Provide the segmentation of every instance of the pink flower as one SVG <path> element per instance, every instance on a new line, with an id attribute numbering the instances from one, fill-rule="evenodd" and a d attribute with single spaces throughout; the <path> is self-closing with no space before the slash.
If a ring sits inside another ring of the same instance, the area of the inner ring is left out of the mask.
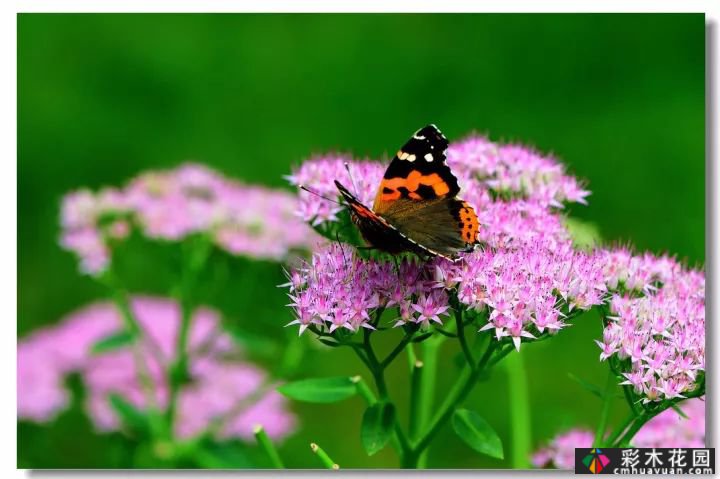
<path id="1" fill-rule="evenodd" d="M 316 234 L 306 225 L 294 218 L 298 203 L 296 197 L 286 192 L 241 184 L 201 165 L 185 164 L 173 170 L 146 172 L 133 179 L 122 189 L 106 188 L 95 193 L 85 190 L 68 194 L 63 202 L 61 218 L 62 227 L 61 246 L 73 252 L 80 258 L 82 271 L 92 275 L 101 274 L 109 265 L 111 258 L 110 239 L 121 241 L 127 237 L 133 225 L 137 226 L 142 234 L 150 238 L 174 241 L 180 241 L 189 235 L 201 233 L 209 235 L 217 246 L 232 254 L 264 259 L 284 260 L 292 250 L 310 250 L 319 240 Z M 121 219 L 108 222 L 112 217 Z"/>
<path id="2" fill-rule="evenodd" d="M 674 448 L 680 447 L 685 448 L 705 448 L 705 397 L 686 400 L 678 404 L 687 418 L 683 418 L 672 408 L 666 410 L 652 419 L 640 429 L 631 441 L 633 446 L 649 448 L 653 447 Z"/>
<path id="3" fill-rule="evenodd" d="M 564 166 L 554 158 L 539 153 L 532 149 L 519 145 L 501 145 L 490 142 L 486 138 L 474 135 L 462 141 L 451 143 L 448 149 L 448 164 L 462 181 L 461 185 L 473 180 L 480 181 L 488 188 L 499 193 L 508 192 L 541 204 L 554 207 L 562 207 L 563 202 L 577 202 L 585 204 L 585 198 L 591 193 L 582 189 L 579 183 L 574 177 L 566 175 Z"/>
<path id="4" fill-rule="evenodd" d="M 425 328 L 429 327 L 430 320 L 442 325 L 440 315 L 446 315 L 449 308 L 447 304 L 447 296 L 443 290 L 435 290 L 430 292 L 420 294 L 416 304 L 412 304 L 412 308 L 419 314 L 415 320 L 416 323 L 422 324 Z"/>
<path id="5" fill-rule="evenodd" d="M 572 429 L 557 436 L 546 446 L 541 448 L 532 455 L 531 462 L 534 467 L 541 468 L 574 469 L 575 453 L 575 448 L 584 448 L 591 447 L 593 442 L 594 437 L 592 433 L 583 429 Z"/>
<path id="6" fill-rule="evenodd" d="M 97 303 L 71 314 L 55 326 L 36 331 L 18 343 L 18 418 L 43 422 L 49 421 L 68 405 L 68 394 L 63 385 L 63 378 L 71 372 L 80 372 L 88 391 L 86 408 L 97 429 L 103 431 L 117 430 L 121 425 L 108 399 L 109 394 L 117 394 L 139 409 L 147 408 L 147 396 L 139 385 L 135 359 L 128 346 L 101 353 L 91 353 L 92 346 L 103 338 L 122 330 L 122 320 L 111 303 Z M 287 412 L 283 398 L 269 389 L 264 391 L 267 374 L 252 364 L 225 359 L 240 353 L 229 336 L 221 331 L 218 313 L 205 308 L 195 310 L 189 339 L 191 382 L 179 392 L 175 435 L 181 438 L 193 437 L 206 431 L 214 421 L 220 420 L 219 437 L 252 438 L 254 424 L 262 424 L 270 436 L 280 440 L 295 428 L 295 417 Z M 132 309 L 145 334 L 140 348 L 153 384 L 153 401 L 161 408 L 167 407 L 169 393 L 164 374 L 175 355 L 175 341 L 180 320 L 180 311 L 176 302 L 166 299 L 139 296 L 132 299 Z M 242 407 L 243 402 L 256 395 L 257 399 Z"/>
<path id="7" fill-rule="evenodd" d="M 460 301 L 473 309 L 481 309 L 487 306 L 490 310 L 488 323 L 481 330 L 493 329 L 497 338 L 511 337 L 516 348 L 520 348 L 521 338 L 531 339 L 546 332 L 552 335 L 566 325 L 562 318 L 566 313 L 575 308 L 585 310 L 602 302 L 604 287 L 600 266 L 591 255 L 573 250 L 569 243 L 556 244 L 552 241 L 536 241 L 519 245 L 515 248 L 502 248 L 495 250 L 479 250 L 463 256 L 462 266 L 455 274 L 458 284 Z"/>
<path id="8" fill-rule="evenodd" d="M 378 186 L 382 178 L 383 170 L 379 163 L 367 161 L 351 161 L 350 157 L 338 155 L 329 155 L 322 157 L 314 157 L 306 161 L 287 178 L 290 183 L 295 186 L 304 186 L 310 188 L 314 193 L 302 190 L 298 191 L 299 199 L 299 206 L 296 213 L 304 221 L 309 222 L 314 226 L 327 222 L 337 221 L 337 214 L 345 208 L 338 203 L 329 201 L 322 197 L 333 199 L 338 198 L 338 191 L 334 181 L 339 181 L 349 188 L 363 202 L 368 205 L 372 204 Z"/>
<path id="9" fill-rule="evenodd" d="M 615 355 L 620 359 L 630 358 L 629 363 L 622 372 L 627 379 L 621 384 L 631 384 L 645 402 L 682 397 L 686 392 L 694 390 L 698 372 L 705 370 L 705 339 L 704 278 L 699 271 L 685 269 L 666 257 L 657 258 L 647 255 L 632 257 L 623 251 L 615 252 L 599 252 L 598 255 L 612 261 L 610 286 L 625 283 L 637 290 L 645 291 L 644 295 L 615 293 L 609 303 L 612 316 L 603 333 L 603 342 L 596 342 L 602 349 L 601 360 L 609 360 Z"/>
<path id="10" fill-rule="evenodd" d="M 705 403 L 704 398 L 696 398 L 680 402 L 679 406 L 687 418 L 683 418 L 672 408 L 666 410 L 647 422 L 636 434 L 631 442 L 634 447 L 647 448 L 705 448 Z M 574 448 L 591 448 L 595 436 L 590 431 L 579 428 L 560 434 L 550 441 L 548 445 L 537 450 L 532 456 L 531 461 L 534 467 L 543 468 L 574 469 Z"/>

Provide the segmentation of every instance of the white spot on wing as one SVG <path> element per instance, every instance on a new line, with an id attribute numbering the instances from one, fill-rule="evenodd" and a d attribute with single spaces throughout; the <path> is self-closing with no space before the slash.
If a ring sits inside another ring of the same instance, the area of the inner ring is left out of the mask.
<path id="1" fill-rule="evenodd" d="M 424 159 L 428 162 L 432 162 L 434 159 L 433 155 L 431 153 L 427 153 L 424 157 Z"/>
<path id="2" fill-rule="evenodd" d="M 413 138 L 418 140 L 422 140 L 426 139 L 426 137 L 421 135 L 420 136 L 416 135 L 414 135 Z"/>
<path id="3" fill-rule="evenodd" d="M 412 154 L 410 155 L 408 155 L 406 159 L 410 162 L 414 162 L 416 158 L 416 156 Z"/>

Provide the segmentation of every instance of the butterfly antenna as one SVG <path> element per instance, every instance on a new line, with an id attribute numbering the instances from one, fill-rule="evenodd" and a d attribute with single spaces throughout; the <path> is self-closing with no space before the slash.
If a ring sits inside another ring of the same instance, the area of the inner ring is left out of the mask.
<path id="1" fill-rule="evenodd" d="M 339 231 L 336 231 L 335 233 L 337 244 L 338 242 L 339 247 L 340 247 L 344 262 L 344 267 L 347 267 L 348 261 L 347 263 L 347 259 L 345 255 L 345 249 L 342 242 L 340 241 L 339 236 Z"/>
<path id="2" fill-rule="evenodd" d="M 344 165 L 349 177 L 355 191 L 355 193 L 354 191 L 356 197 L 359 197 L 360 191 L 355 182 L 352 174 L 350 168 L 349 162 L 345 162 Z"/>
<path id="3" fill-rule="evenodd" d="M 301 184 L 299 187 L 301 189 L 317 196 L 335 204 L 341 205 L 342 207 L 342 203 L 341 203 L 336 200 L 327 197 L 312 189 Z"/>

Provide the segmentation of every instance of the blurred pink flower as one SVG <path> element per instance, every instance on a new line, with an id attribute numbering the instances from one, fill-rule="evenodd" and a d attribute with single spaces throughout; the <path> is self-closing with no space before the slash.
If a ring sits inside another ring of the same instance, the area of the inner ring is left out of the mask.
<path id="1" fill-rule="evenodd" d="M 129 346 L 102 353 L 91 353 L 91 347 L 101 339 L 122 330 L 122 322 L 115 306 L 109 303 L 96 303 L 71 314 L 57 325 L 36 331 L 18 343 L 18 418 L 47 422 L 68 406 L 68 394 L 63 384 L 64 377 L 71 372 L 79 371 L 87 388 L 87 411 L 98 429 L 102 431 L 116 430 L 121 426 L 118 419 L 107 398 L 114 392 L 141 410 L 148 406 L 146 397 L 138 382 L 136 364 Z M 218 313 L 206 308 L 200 308 L 195 311 L 189 337 L 191 382 L 179 392 L 175 434 L 182 439 L 203 433 L 215 420 L 221 420 L 218 437 L 252 438 L 254 425 L 262 424 L 273 439 L 282 439 L 295 429 L 295 417 L 285 409 L 285 401 L 279 394 L 266 387 L 267 375 L 257 366 L 231 359 L 240 353 L 229 336 L 221 331 Z M 161 409 L 168 406 L 168 390 L 164 372 L 174 358 L 174 348 L 180 320 L 180 311 L 176 302 L 168 299 L 138 296 L 132 299 L 132 309 L 145 334 L 141 344 L 142 356 L 153 382 L 154 400 Z"/>
<path id="2" fill-rule="evenodd" d="M 172 170 L 146 172 L 133 179 L 123 189 L 105 188 L 94 193 L 85 189 L 68 194 L 63 201 L 61 217 L 61 245 L 79 256 L 81 271 L 93 275 L 100 274 L 106 269 L 110 261 L 109 239 L 122 240 L 129 234 L 131 225 L 137 225 L 142 234 L 151 238 L 176 241 L 195 233 L 208 233 L 217 246 L 232 254 L 264 259 L 283 260 L 291 250 L 312 248 L 319 238 L 310 228 L 294 217 L 299 204 L 295 196 L 283 191 L 245 185 L 230 179 L 204 166 L 196 164 L 186 164 Z M 106 218 L 121 218 L 109 223 Z"/>
<path id="3" fill-rule="evenodd" d="M 630 443 L 635 447 L 652 448 L 705 448 L 705 402 L 704 397 L 687 400 L 679 403 L 679 407 L 688 418 L 684 418 L 671 408 L 666 410 L 646 423 L 636 434 Z M 545 446 L 539 449 L 532 455 L 531 460 L 532 465 L 539 468 L 548 467 L 560 469 L 574 469 L 574 448 L 591 448 L 594 438 L 594 434 L 588 430 L 578 428 L 559 434 Z"/>
<path id="4" fill-rule="evenodd" d="M 631 442 L 633 446 L 650 448 L 654 447 L 673 448 L 705 448 L 705 397 L 685 400 L 678 405 L 688 418 L 684 418 L 671 408 L 656 416 L 640 429 Z"/>
<path id="5" fill-rule="evenodd" d="M 535 467 L 539 468 L 574 469 L 575 448 L 584 448 L 592 446 L 594 435 L 589 431 L 581 429 L 573 429 L 558 435 L 546 446 L 533 453 L 531 457 L 531 464 Z"/>

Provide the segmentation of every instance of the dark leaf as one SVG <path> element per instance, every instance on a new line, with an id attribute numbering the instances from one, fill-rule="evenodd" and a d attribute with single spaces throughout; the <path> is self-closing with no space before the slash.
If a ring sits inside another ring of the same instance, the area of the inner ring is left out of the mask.
<path id="1" fill-rule="evenodd" d="M 352 396 L 356 393 L 356 385 L 352 382 L 350 377 L 334 377 L 330 378 L 318 378 L 302 380 L 288 383 L 283 385 L 278 388 L 279 392 L 287 397 L 300 401 L 319 403 L 330 403 L 340 401 L 348 398 Z"/>
<path id="2" fill-rule="evenodd" d="M 379 402 L 367 408 L 363 416 L 361 428 L 361 442 L 368 455 L 373 455 L 382 449 L 387 443 L 391 437 L 395 416 L 395 410 L 392 404 L 385 402 Z"/>
<path id="3" fill-rule="evenodd" d="M 498 435 L 486 421 L 479 415 L 471 410 L 464 409 L 460 409 L 454 412 L 452 420 L 452 425 L 455 432 L 464 442 L 477 452 L 499 459 L 503 459 L 504 455 L 502 443 Z"/>
<path id="4" fill-rule="evenodd" d="M 109 402 L 111 407 L 125 427 L 128 432 L 140 436 L 145 436 L 149 434 L 150 429 L 148 417 L 144 412 L 138 409 L 121 396 L 112 392 L 108 397 Z"/>

